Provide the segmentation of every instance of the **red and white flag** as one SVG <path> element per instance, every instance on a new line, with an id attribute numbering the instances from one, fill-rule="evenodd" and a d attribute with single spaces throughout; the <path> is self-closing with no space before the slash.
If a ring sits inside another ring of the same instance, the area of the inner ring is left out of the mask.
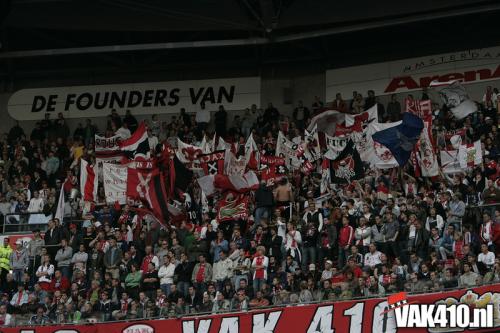
<path id="1" fill-rule="evenodd" d="M 424 125 L 424 129 L 421 133 L 420 138 L 415 148 L 417 152 L 417 158 L 421 171 L 421 175 L 424 177 L 433 177 L 439 175 L 439 167 L 435 150 L 433 142 L 432 133 L 432 115 L 428 115 L 423 118 Z"/>
<path id="2" fill-rule="evenodd" d="M 220 224 L 220 222 L 235 220 L 248 220 L 248 204 L 249 200 L 247 194 L 236 193 L 229 191 L 227 191 L 218 202 L 217 209 L 217 220 Z"/>
<path id="3" fill-rule="evenodd" d="M 234 192 L 243 193 L 258 189 L 259 181 L 256 175 L 253 171 L 248 171 L 244 176 L 238 175 L 210 175 L 198 178 L 197 180 L 200 187 L 203 191 L 208 196 L 212 195 L 217 190 L 224 191 L 229 190 Z"/>
<path id="4" fill-rule="evenodd" d="M 481 142 L 482 141 L 478 140 L 472 144 L 464 144 L 460 145 L 458 156 L 461 168 L 465 169 L 468 167 L 473 167 L 482 164 L 482 151 Z"/>
<path id="5" fill-rule="evenodd" d="M 253 137 L 253 133 L 251 133 L 247 140 L 245 144 L 245 159 L 247 163 L 247 167 L 252 170 L 257 170 L 258 168 L 259 154 L 257 145 Z"/>
<path id="6" fill-rule="evenodd" d="M 138 157 L 148 158 L 150 149 L 149 144 L 147 130 L 145 123 L 141 122 L 137 129 L 130 138 L 119 142 L 120 148 L 126 157 L 130 159 L 134 159 Z"/>
<path id="7" fill-rule="evenodd" d="M 199 156 L 203 154 L 203 149 L 197 146 L 192 145 L 185 143 L 178 138 L 177 141 L 177 148 L 176 155 L 181 162 L 184 163 L 191 163 L 194 161 L 199 159 Z"/>
<path id="8" fill-rule="evenodd" d="M 95 171 L 94 166 L 90 165 L 88 162 L 83 159 L 80 159 L 80 191 L 83 197 L 83 201 L 95 202 L 97 198 L 98 178 Z"/>
<path id="9" fill-rule="evenodd" d="M 229 175 L 239 175 L 243 176 L 245 173 L 246 168 L 247 164 L 246 157 L 247 156 L 243 155 L 238 158 L 236 158 L 235 154 L 231 151 L 226 149 L 224 159 L 224 174 Z"/>

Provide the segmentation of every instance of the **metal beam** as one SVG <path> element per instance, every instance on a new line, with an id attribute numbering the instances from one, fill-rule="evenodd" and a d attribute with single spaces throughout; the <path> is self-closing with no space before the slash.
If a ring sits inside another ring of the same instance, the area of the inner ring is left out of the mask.
<path id="1" fill-rule="evenodd" d="M 500 4 L 492 4 L 473 8 L 463 8 L 433 13 L 418 14 L 402 18 L 394 18 L 333 28 L 301 33 L 290 34 L 273 38 L 257 38 L 201 41 L 161 43 L 98 46 L 54 49 L 16 51 L 9 51 L 0 53 L 0 59 L 22 58 L 29 57 L 52 56 L 58 56 L 82 54 L 105 53 L 138 51 L 159 50 L 220 47 L 261 45 L 275 43 L 282 43 L 299 40 L 308 39 L 351 32 L 355 32 L 370 29 L 441 19 L 473 14 L 481 14 L 498 11 L 500 10 Z"/>

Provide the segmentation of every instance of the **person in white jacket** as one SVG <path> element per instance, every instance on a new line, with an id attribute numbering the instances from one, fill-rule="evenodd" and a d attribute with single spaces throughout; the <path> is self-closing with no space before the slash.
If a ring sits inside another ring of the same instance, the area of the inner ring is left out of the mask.
<path id="1" fill-rule="evenodd" d="M 233 274 L 234 263 L 227 255 L 226 251 L 222 250 L 220 253 L 220 260 L 213 265 L 213 271 L 212 280 L 217 283 L 217 290 L 222 290 L 224 287 L 224 282 L 228 279 L 232 278 Z"/>
<path id="2" fill-rule="evenodd" d="M 368 248 L 371 242 L 371 231 L 372 231 L 371 227 L 367 225 L 366 218 L 362 216 L 359 220 L 360 225 L 356 228 L 355 233 L 356 245 L 359 251 L 362 255 L 364 255 L 368 252 Z"/>
<path id="3" fill-rule="evenodd" d="M 171 290 L 171 286 L 174 282 L 173 279 L 176 266 L 175 263 L 175 258 L 169 258 L 167 254 L 164 257 L 164 264 L 160 268 L 158 272 L 158 277 L 160 280 L 160 287 L 161 289 L 167 297 L 170 295 Z"/>
<path id="4" fill-rule="evenodd" d="M 444 221 L 442 217 L 438 214 L 437 213 L 435 208 L 431 208 L 430 211 L 430 215 L 427 217 L 425 226 L 426 230 L 430 232 L 433 227 L 434 229 L 434 227 L 438 229 L 440 235 L 442 235 L 443 227 L 444 229 Z"/>

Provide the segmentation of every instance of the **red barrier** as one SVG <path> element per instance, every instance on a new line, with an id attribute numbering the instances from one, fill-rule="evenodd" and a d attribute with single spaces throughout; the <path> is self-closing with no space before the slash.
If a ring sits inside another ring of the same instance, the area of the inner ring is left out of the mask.
<path id="1" fill-rule="evenodd" d="M 465 331 L 461 328 L 454 330 L 438 328 L 433 329 L 421 328 L 397 328 L 394 311 L 385 312 L 389 309 L 387 299 L 382 298 L 355 301 L 346 301 L 308 305 L 300 305 L 251 311 L 243 313 L 231 313 L 220 315 L 210 315 L 175 319 L 121 322 L 97 324 L 29 327 L 0 328 L 1 333 L 321 333 L 368 333 L 372 332 L 391 333 L 450 332 L 455 331 Z M 464 290 L 409 296 L 407 302 L 422 304 L 457 303 L 468 304 L 471 309 L 484 307 L 485 303 L 492 304 L 494 308 L 494 328 L 487 329 L 464 330 L 467 332 L 500 332 L 500 284 Z"/>

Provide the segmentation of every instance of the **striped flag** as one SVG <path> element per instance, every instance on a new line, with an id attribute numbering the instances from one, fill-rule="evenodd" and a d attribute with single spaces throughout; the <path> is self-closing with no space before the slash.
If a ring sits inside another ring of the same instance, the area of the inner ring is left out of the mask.
<path id="1" fill-rule="evenodd" d="M 97 197 L 98 179 L 93 166 L 83 159 L 80 159 L 81 164 L 80 167 L 80 191 L 83 197 L 84 201 L 95 202 Z"/>

